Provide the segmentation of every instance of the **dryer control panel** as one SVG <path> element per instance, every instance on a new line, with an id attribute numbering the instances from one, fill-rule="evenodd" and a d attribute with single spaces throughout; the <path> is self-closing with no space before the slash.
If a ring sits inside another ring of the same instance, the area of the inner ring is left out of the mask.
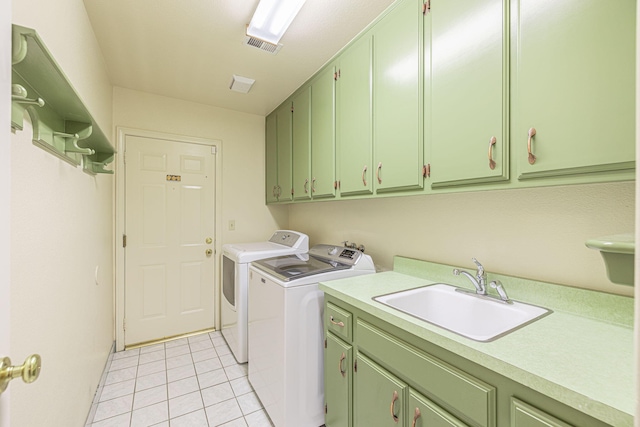
<path id="1" fill-rule="evenodd" d="M 303 234 L 288 230 L 276 230 L 272 236 L 269 240 L 269 242 L 275 243 L 290 247 L 295 247 L 299 246 L 302 241 L 308 237 Z"/>

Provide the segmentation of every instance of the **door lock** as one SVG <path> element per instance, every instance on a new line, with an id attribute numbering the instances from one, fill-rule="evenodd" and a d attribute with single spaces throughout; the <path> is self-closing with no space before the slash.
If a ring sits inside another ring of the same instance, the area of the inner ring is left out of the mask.
<path id="1" fill-rule="evenodd" d="M 206 256 L 210 257 L 211 256 L 213 252 L 212 249 L 207 249 L 205 252 Z"/>
<path id="2" fill-rule="evenodd" d="M 209 237 L 207 238 L 206 239 L 206 244 L 210 244 L 212 243 L 212 239 L 213 238 Z"/>
<path id="3" fill-rule="evenodd" d="M 12 366 L 10 357 L 5 357 L 0 359 L 0 393 L 5 391 L 10 381 L 21 376 L 25 383 L 33 383 L 39 376 L 41 368 L 41 357 L 37 354 L 33 354 L 26 359 L 23 365 L 17 366 Z"/>

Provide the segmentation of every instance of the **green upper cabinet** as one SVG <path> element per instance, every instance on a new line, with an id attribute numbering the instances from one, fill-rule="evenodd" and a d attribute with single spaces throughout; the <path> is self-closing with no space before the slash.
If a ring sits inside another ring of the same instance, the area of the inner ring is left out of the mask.
<path id="1" fill-rule="evenodd" d="M 335 155 L 335 66 L 331 65 L 323 70 L 312 82 L 311 115 L 311 189 L 313 198 L 321 198 L 334 197 L 336 188 Z M 294 116 L 294 127 L 295 125 L 295 114 Z"/>
<path id="2" fill-rule="evenodd" d="M 293 101 L 292 145 L 293 191 L 293 200 L 307 200 L 311 198 L 311 181 L 310 183 L 311 152 L 311 86 L 307 86 L 294 96 Z"/>
<path id="3" fill-rule="evenodd" d="M 373 28 L 374 59 L 373 63 L 374 127 L 374 151 L 375 187 L 377 193 L 402 190 L 419 189 L 423 187 L 423 106 L 423 60 L 423 0 L 400 0 Z"/>
<path id="4" fill-rule="evenodd" d="M 372 81 L 371 73 L 372 61 L 372 38 L 370 33 L 366 33 L 344 51 L 339 58 L 339 67 L 336 77 L 336 126 L 337 176 L 341 196 L 362 195 L 369 195 L 373 193 L 372 178 Z"/>
<path id="5" fill-rule="evenodd" d="M 283 104 L 266 118 L 265 128 L 266 172 L 266 202 L 270 203 L 292 201 L 292 195 L 292 104 L 288 101 Z"/>
<path id="6" fill-rule="evenodd" d="M 431 51 L 432 72 L 431 77 L 430 139 L 432 188 L 508 180 L 509 176 L 508 105 L 508 81 L 509 0 L 459 0 L 455 1 L 432 0 L 430 13 L 432 30 Z"/>
<path id="7" fill-rule="evenodd" d="M 512 131 L 513 152 L 517 161 L 519 180 L 538 178 L 582 175 L 586 173 L 611 172 L 628 172 L 628 178 L 632 178 L 635 165 L 635 30 L 636 2 L 632 0 L 619 0 L 605 3 L 595 0 L 540 1 L 536 0 L 513 0 L 512 20 L 514 39 L 514 127 Z"/>
<path id="8" fill-rule="evenodd" d="M 266 117 L 265 127 L 266 131 L 266 136 L 265 153 L 266 163 L 265 167 L 266 171 L 266 204 L 277 202 L 278 179 L 277 156 L 277 116 L 275 112 Z"/>

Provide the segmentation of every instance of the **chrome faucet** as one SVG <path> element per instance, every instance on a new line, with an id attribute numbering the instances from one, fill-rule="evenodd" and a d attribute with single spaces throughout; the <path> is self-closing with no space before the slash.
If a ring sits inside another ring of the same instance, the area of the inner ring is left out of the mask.
<path id="1" fill-rule="evenodd" d="M 500 297 L 501 300 L 506 303 L 510 303 L 511 301 L 508 296 L 502 284 L 499 280 L 495 280 L 490 283 L 490 287 L 494 288 L 497 292 Z"/>
<path id="2" fill-rule="evenodd" d="M 457 276 L 461 274 L 467 277 L 471 281 L 474 286 L 476 290 L 476 294 L 483 295 L 487 295 L 487 277 L 483 267 L 480 262 L 478 262 L 476 258 L 472 258 L 472 261 L 476 264 L 477 268 L 477 272 L 475 277 L 469 273 L 463 270 L 457 269 L 457 268 L 453 270 L 453 274 Z"/>

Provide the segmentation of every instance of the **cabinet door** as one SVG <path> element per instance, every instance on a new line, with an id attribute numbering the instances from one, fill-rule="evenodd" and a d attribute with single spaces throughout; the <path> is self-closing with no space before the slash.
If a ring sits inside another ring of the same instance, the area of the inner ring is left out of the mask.
<path id="1" fill-rule="evenodd" d="M 266 203 L 273 203 L 277 202 L 278 167 L 277 160 L 277 116 L 275 112 L 266 117 L 265 125 L 266 133 L 265 155 L 266 159 L 266 174 L 265 178 L 266 186 Z"/>
<path id="2" fill-rule="evenodd" d="M 357 367 L 354 376 L 354 422 L 356 426 L 379 427 L 395 427 L 404 425 L 404 415 L 405 396 L 407 385 L 387 371 L 360 353 L 357 354 Z"/>
<path id="3" fill-rule="evenodd" d="M 423 110 L 422 79 L 423 65 L 422 61 L 423 1 L 403 0 L 378 22 L 373 29 L 374 33 L 374 151 L 375 185 L 377 193 L 399 190 L 421 189 L 424 181 L 422 174 L 423 156 L 422 114 Z"/>
<path id="4" fill-rule="evenodd" d="M 352 347 L 330 333 L 327 332 L 324 360 L 325 400 L 325 423 L 326 427 L 351 427 L 352 390 Z"/>
<path id="5" fill-rule="evenodd" d="M 311 164 L 311 125 L 310 121 L 311 111 L 311 86 L 308 86 L 293 98 L 292 148 L 293 190 L 293 200 L 307 200 L 311 198 L 310 166 Z"/>
<path id="6" fill-rule="evenodd" d="M 312 197 L 316 198 L 335 197 L 335 99 L 335 81 L 334 77 L 335 67 L 331 66 L 325 69 L 312 83 L 311 116 L 311 145 Z"/>
<path id="7" fill-rule="evenodd" d="M 278 109 L 276 113 L 277 117 L 277 157 L 278 201 L 292 201 L 292 119 L 291 102 L 286 102 L 283 106 Z"/>
<path id="8" fill-rule="evenodd" d="M 370 34 L 365 34 L 341 54 L 336 87 L 336 138 L 337 160 L 339 187 L 341 196 L 372 194 L 372 80 L 371 76 L 372 56 L 372 38 Z"/>
<path id="9" fill-rule="evenodd" d="M 451 415 L 425 397 L 414 390 L 409 390 L 409 408 L 408 417 L 412 427 L 468 427 L 467 425 Z"/>
<path id="10" fill-rule="evenodd" d="M 508 0 L 461 0 L 457 1 L 433 0 L 431 6 L 432 43 L 431 122 L 431 166 L 432 188 L 506 180 L 509 176 L 508 141 Z"/>
<path id="11" fill-rule="evenodd" d="M 557 1 L 517 0 L 512 23 L 516 26 L 515 55 L 515 127 L 513 137 L 520 179 L 568 176 L 594 172 L 633 170 L 635 153 L 635 30 L 636 2 L 632 0 L 620 0 L 606 3 L 606 8 L 600 0 L 577 0 Z M 536 159 L 529 161 L 528 145 Z M 530 128 L 536 129 L 535 135 L 529 139 Z"/>
<path id="12" fill-rule="evenodd" d="M 565 423 L 546 413 L 515 398 L 511 398 L 511 427 L 571 427 L 570 425 Z"/>

